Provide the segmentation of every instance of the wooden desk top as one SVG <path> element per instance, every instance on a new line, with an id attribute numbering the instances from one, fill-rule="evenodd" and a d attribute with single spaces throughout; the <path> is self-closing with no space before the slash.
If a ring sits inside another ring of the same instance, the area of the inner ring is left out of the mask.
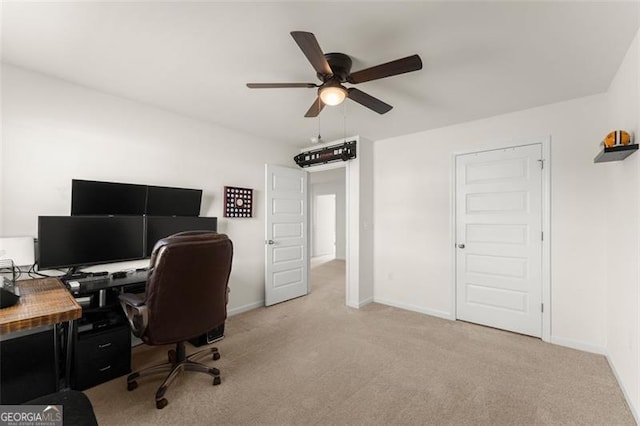
<path id="1" fill-rule="evenodd" d="M 17 281 L 17 285 L 21 296 L 19 301 L 16 305 L 0 310 L 0 335 L 36 327 L 55 324 L 80 318 L 82 314 L 81 306 L 76 301 L 60 280 L 56 278 L 45 278 L 41 279 Z"/>

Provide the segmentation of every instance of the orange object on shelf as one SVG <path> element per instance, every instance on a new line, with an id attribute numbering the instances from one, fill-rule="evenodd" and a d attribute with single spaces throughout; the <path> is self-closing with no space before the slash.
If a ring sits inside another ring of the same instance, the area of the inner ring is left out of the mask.
<path id="1" fill-rule="evenodd" d="M 609 133 L 605 138 L 603 142 L 605 147 L 623 146 L 631 143 L 631 136 L 628 132 L 621 130 L 617 130 Z"/>

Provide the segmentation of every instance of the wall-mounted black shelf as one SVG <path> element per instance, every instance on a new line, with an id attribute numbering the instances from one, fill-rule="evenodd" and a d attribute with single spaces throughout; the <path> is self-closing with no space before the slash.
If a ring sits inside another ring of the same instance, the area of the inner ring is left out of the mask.
<path id="1" fill-rule="evenodd" d="M 623 160 L 630 155 L 638 150 L 638 144 L 631 144 L 627 145 L 610 147 L 605 147 L 594 159 L 594 163 L 608 162 L 615 161 L 619 161 Z"/>
<path id="2" fill-rule="evenodd" d="M 347 161 L 356 158 L 356 141 L 343 142 L 343 144 L 325 147 L 301 153 L 293 157 L 296 164 L 303 168 L 318 164 L 324 164 L 337 161 Z"/>

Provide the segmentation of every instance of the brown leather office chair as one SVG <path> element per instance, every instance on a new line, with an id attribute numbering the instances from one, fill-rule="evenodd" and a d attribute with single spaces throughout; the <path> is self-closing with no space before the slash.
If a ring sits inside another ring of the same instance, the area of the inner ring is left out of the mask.
<path id="1" fill-rule="evenodd" d="M 209 355 L 215 360 L 220 358 L 217 348 L 209 348 L 186 357 L 185 342 L 225 323 L 229 279 L 233 254 L 233 244 L 226 235 L 203 231 L 190 231 L 173 235 L 157 242 L 151 256 L 145 294 L 120 294 L 120 302 L 128 318 L 134 334 L 150 345 L 176 344 L 175 350 L 169 350 L 169 362 L 132 373 L 127 377 L 127 388 L 131 391 L 137 387 L 137 379 L 145 375 L 170 372 L 155 394 L 156 406 L 159 410 L 168 404 L 164 395 L 171 382 L 182 370 L 202 372 L 213 376 L 213 385 L 220 385 L 220 371 L 195 361 Z"/>

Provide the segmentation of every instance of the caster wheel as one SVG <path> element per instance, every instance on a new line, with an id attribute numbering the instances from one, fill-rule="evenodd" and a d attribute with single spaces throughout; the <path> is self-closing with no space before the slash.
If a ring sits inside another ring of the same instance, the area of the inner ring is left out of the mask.
<path id="1" fill-rule="evenodd" d="M 213 360 L 217 360 L 221 357 L 219 352 L 213 352 L 212 360 L 213 358 Z"/>
<path id="2" fill-rule="evenodd" d="M 136 389 L 138 386 L 137 381 L 127 382 L 127 389 L 128 391 L 132 391 Z"/>
<path id="3" fill-rule="evenodd" d="M 156 400 L 156 408 L 159 409 L 163 409 L 168 403 L 167 399 L 165 398 L 163 398 L 159 400 Z"/>
<path id="4" fill-rule="evenodd" d="M 176 360 L 176 354 L 175 350 L 169 350 L 168 353 L 168 362 L 172 364 L 175 364 Z"/>
<path id="5" fill-rule="evenodd" d="M 221 383 L 221 379 L 218 375 L 217 377 L 214 377 L 213 384 L 214 386 L 222 384 Z"/>

